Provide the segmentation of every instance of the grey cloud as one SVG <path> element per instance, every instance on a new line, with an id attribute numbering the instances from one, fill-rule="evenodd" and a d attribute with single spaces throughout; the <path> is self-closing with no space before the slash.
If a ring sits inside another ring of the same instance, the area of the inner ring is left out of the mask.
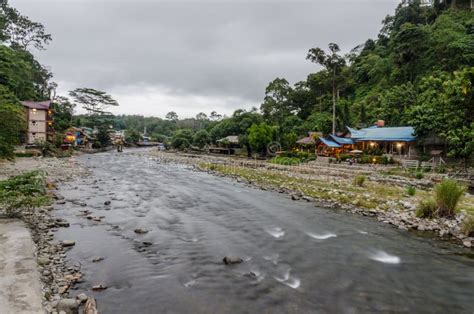
<path id="1" fill-rule="evenodd" d="M 91 1 L 11 0 L 10 3 L 32 18 L 42 22 L 53 35 L 53 41 L 46 51 L 36 53 L 43 63 L 51 66 L 57 80 L 69 86 L 87 86 L 108 90 L 126 90 L 127 86 L 144 86 L 155 87 L 178 95 L 230 99 L 241 99 L 245 102 L 256 104 L 262 100 L 266 84 L 276 77 L 284 77 L 293 82 L 305 79 L 308 73 L 318 68 L 304 59 L 307 51 L 314 46 L 326 47 L 329 42 L 337 42 L 346 52 L 369 37 L 375 37 L 380 27 L 380 22 L 387 14 L 392 13 L 398 1 L 393 0 L 355 1 L 242 1 L 206 2 L 198 1 L 175 2 L 159 1 Z M 222 103 L 222 108 L 235 107 L 233 102 Z M 189 113 L 196 112 L 190 104 Z"/>

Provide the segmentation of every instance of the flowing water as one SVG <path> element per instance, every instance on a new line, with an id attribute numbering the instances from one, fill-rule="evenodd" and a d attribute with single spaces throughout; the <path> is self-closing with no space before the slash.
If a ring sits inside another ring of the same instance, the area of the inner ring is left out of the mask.
<path id="1" fill-rule="evenodd" d="M 58 207 L 56 214 L 68 220 L 72 225 L 57 232 L 56 238 L 76 240 L 76 245 L 67 254 L 71 263 L 81 263 L 86 281 L 78 285 L 77 293 L 84 292 L 97 298 L 100 313 L 356 313 L 379 312 L 474 313 L 474 260 L 468 251 L 451 244 L 401 231 L 367 218 L 317 207 L 310 203 L 290 200 L 287 195 L 258 190 L 231 180 L 193 171 L 179 165 L 162 164 L 157 160 L 135 153 L 105 153 L 78 157 L 79 161 L 92 170 L 93 176 L 63 185 L 59 192 L 70 201 Z M 84 209 L 88 209 L 96 216 L 105 216 L 100 223 L 77 215 Z M 224 265 L 222 258 L 227 255 L 241 257 L 245 262 L 235 265 Z M 107 285 L 109 289 L 99 292 L 90 291 L 95 284 Z M 95 256 L 106 257 L 103 261 L 92 263 Z M 137 228 L 148 230 L 145 234 L 134 233 Z M 71 200 L 86 202 L 86 207 L 75 204 Z M 103 205 L 106 200 L 111 200 L 111 205 Z"/>

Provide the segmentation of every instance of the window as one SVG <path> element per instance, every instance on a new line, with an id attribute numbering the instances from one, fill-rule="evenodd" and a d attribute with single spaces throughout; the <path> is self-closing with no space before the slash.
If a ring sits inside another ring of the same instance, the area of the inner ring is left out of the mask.
<path id="1" fill-rule="evenodd" d="M 37 125 L 37 121 L 33 120 L 31 122 L 33 126 L 36 126 Z"/>

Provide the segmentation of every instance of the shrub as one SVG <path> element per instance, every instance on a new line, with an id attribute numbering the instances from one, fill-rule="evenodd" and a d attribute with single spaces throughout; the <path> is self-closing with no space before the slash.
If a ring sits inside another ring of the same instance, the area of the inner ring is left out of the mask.
<path id="1" fill-rule="evenodd" d="M 361 187 L 363 186 L 366 179 L 367 178 L 363 175 L 359 175 L 354 178 L 354 185 Z"/>
<path id="2" fill-rule="evenodd" d="M 269 160 L 270 163 L 285 165 L 297 165 L 301 163 L 300 159 L 293 157 L 284 157 L 278 156 Z"/>
<path id="3" fill-rule="evenodd" d="M 452 180 L 443 180 L 442 182 L 435 186 L 434 190 L 435 192 L 435 198 L 439 216 L 453 217 L 455 215 L 456 207 L 458 203 L 465 191 L 465 187 L 459 185 L 456 181 Z"/>
<path id="4" fill-rule="evenodd" d="M 423 179 L 424 175 L 423 172 L 419 171 L 415 173 L 415 178 L 418 179 Z"/>
<path id="5" fill-rule="evenodd" d="M 418 205 L 416 211 L 416 216 L 420 218 L 432 218 L 436 217 L 437 213 L 437 206 L 434 200 L 430 198 L 428 199 L 422 200 Z"/>
<path id="6" fill-rule="evenodd" d="M 406 193 L 410 196 L 414 196 L 416 193 L 416 188 L 412 186 L 408 186 L 406 189 Z"/>
<path id="7" fill-rule="evenodd" d="M 468 214 L 464 219 L 461 226 L 461 231 L 467 236 L 474 236 L 474 215 L 470 214 Z"/>
<path id="8" fill-rule="evenodd" d="M 37 171 L 32 171 L 10 178 L 6 180 L 0 181 L 0 206 L 2 213 L 8 217 L 21 217 L 24 210 L 30 210 L 33 208 L 47 204 L 49 202 L 49 198 L 46 194 L 46 184 L 45 173 Z"/>

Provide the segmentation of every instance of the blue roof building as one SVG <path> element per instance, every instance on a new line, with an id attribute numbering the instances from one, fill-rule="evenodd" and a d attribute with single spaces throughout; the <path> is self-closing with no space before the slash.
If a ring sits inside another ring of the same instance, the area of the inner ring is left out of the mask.
<path id="1" fill-rule="evenodd" d="M 347 127 L 347 128 L 351 134 L 351 138 L 356 142 L 372 141 L 377 142 L 377 141 L 388 142 L 413 142 L 416 140 L 415 131 L 413 127 L 371 127 L 358 130 Z"/>

